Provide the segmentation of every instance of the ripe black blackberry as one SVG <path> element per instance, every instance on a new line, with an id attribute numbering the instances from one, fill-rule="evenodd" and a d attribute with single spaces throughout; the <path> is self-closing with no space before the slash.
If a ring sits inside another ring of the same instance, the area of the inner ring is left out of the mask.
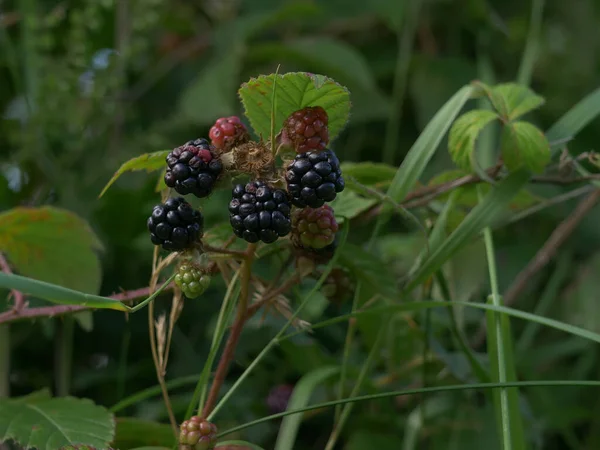
<path id="1" fill-rule="evenodd" d="M 166 160 L 168 167 L 164 177 L 165 184 L 169 187 L 174 188 L 179 194 L 183 195 L 192 194 L 199 198 L 207 197 L 212 191 L 216 182 L 223 170 L 223 166 L 214 150 L 206 139 L 196 139 L 176 148 L 167 155 Z"/>
<path id="2" fill-rule="evenodd" d="M 334 152 L 330 149 L 318 152 L 309 152 L 296 155 L 293 162 L 288 165 L 286 173 L 287 189 L 291 196 L 291 200 L 294 205 L 300 208 L 308 207 L 317 208 L 335 199 L 336 195 L 344 190 L 345 184 L 341 171 L 339 161 Z"/>
<path id="3" fill-rule="evenodd" d="M 254 243 L 260 240 L 266 243 L 273 243 L 280 237 L 286 236 L 291 231 L 291 207 L 287 193 L 281 189 L 277 189 L 261 181 L 254 181 L 245 185 L 241 184 L 236 185 L 232 191 L 232 199 L 229 204 L 230 222 L 235 234 L 250 243 Z"/>
<path id="4" fill-rule="evenodd" d="M 203 231 L 203 217 L 201 213 L 193 208 L 183 197 L 168 199 L 164 204 L 156 205 L 153 209 L 152 215 L 147 219 L 147 226 L 150 233 L 151 242 L 155 245 L 162 245 L 163 249 L 170 251 L 178 251 L 190 248 L 202 237 Z"/>

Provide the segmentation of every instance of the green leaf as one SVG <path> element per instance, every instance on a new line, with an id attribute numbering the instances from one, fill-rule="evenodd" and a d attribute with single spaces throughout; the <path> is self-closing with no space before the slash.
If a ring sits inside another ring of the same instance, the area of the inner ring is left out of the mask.
<path id="1" fill-rule="evenodd" d="M 480 234 L 482 230 L 499 218 L 507 206 L 529 179 L 529 173 L 522 171 L 513 173 L 497 184 L 487 196 L 469 213 L 465 219 L 452 233 L 423 263 L 404 290 L 406 293 L 410 292 L 418 285 L 424 281 L 436 271 L 457 251 Z"/>
<path id="2" fill-rule="evenodd" d="M 525 86 L 514 83 L 502 83 L 491 88 L 490 99 L 494 107 L 500 115 L 508 120 L 513 120 L 533 110 L 538 108 L 545 103 L 545 99 L 539 95 L 535 94 L 532 90 Z"/>
<path id="3" fill-rule="evenodd" d="M 395 175 L 397 168 L 389 164 L 366 161 L 364 162 L 343 162 L 341 165 L 341 169 L 344 175 L 344 177 L 353 178 L 360 183 L 368 186 L 377 185 L 381 188 L 388 187 Z"/>
<path id="4" fill-rule="evenodd" d="M 591 122 L 600 115 L 600 87 L 581 100 L 555 123 L 546 133 L 547 140 L 551 142 L 560 141 L 572 138 L 576 135 Z M 559 146 L 552 151 L 556 153 L 562 149 Z"/>
<path id="5" fill-rule="evenodd" d="M 336 196 L 335 200 L 330 203 L 330 206 L 334 209 L 335 215 L 339 222 L 340 222 L 346 219 L 351 219 L 366 211 L 378 202 L 377 200 L 370 198 L 365 198 L 360 196 L 353 191 L 348 189 L 346 189 Z"/>
<path id="6" fill-rule="evenodd" d="M 542 172 L 551 159 L 551 153 L 548 141 L 541 130 L 529 123 L 521 121 L 517 121 L 503 126 L 501 151 L 506 167 L 511 171 L 517 170 L 524 167 L 536 173 Z"/>
<path id="7" fill-rule="evenodd" d="M 225 447 L 228 450 L 264 450 L 263 448 L 255 444 L 250 443 L 245 441 L 237 440 L 232 440 L 230 441 L 218 442 L 214 450 L 223 450 Z"/>
<path id="8" fill-rule="evenodd" d="M 43 396 L 28 396 L 30 397 L 4 400 L 0 403 L 0 443 L 9 440 L 13 440 L 26 449 L 33 448 L 48 450 L 56 450 L 68 445 L 83 444 L 98 448 L 107 448 L 114 436 L 115 428 L 113 416 L 103 407 L 96 405 L 90 400 L 70 397 L 50 398 Z"/>
<path id="9" fill-rule="evenodd" d="M 467 170 L 471 169 L 475 150 L 475 145 L 479 134 L 487 124 L 498 118 L 497 114 L 491 111 L 485 110 L 474 110 L 466 113 L 456 120 L 450 131 L 448 145 L 450 155 L 453 161 L 461 168 Z"/>
<path id="10" fill-rule="evenodd" d="M 287 409 L 297 409 L 302 408 L 309 404 L 309 401 L 314 390 L 328 378 L 340 371 L 339 367 L 323 367 L 305 374 L 298 382 L 295 386 L 291 397 L 288 403 Z M 279 431 L 274 450 L 292 450 L 295 448 L 296 438 L 303 416 L 300 414 L 287 416 L 283 420 Z"/>
<path id="11" fill-rule="evenodd" d="M 117 171 L 109 181 L 98 197 L 102 197 L 108 189 L 123 173 L 131 171 L 139 171 L 144 170 L 149 173 L 158 170 L 166 165 L 165 158 L 171 150 L 164 150 L 151 153 L 147 153 L 131 159 L 123 164 Z"/>
<path id="12" fill-rule="evenodd" d="M 90 293 L 98 292 L 100 285 L 101 269 L 96 252 L 102 248 L 98 239 L 87 223 L 72 212 L 52 207 L 20 207 L 9 210 L 0 215 L 0 251 L 6 254 L 14 268 L 22 274 L 48 282 L 58 284 Z"/>
<path id="13" fill-rule="evenodd" d="M 125 417 L 116 419 L 116 431 L 113 446 L 115 448 L 129 448 L 142 446 L 163 447 L 171 447 L 174 442 L 174 438 L 172 429 L 169 425 L 136 418 Z"/>
<path id="14" fill-rule="evenodd" d="M 241 63 L 241 51 L 237 47 L 229 48 L 225 55 L 207 63 L 203 72 L 182 92 L 179 103 L 180 110 L 187 119 L 197 125 L 213 124 L 217 118 L 234 114 L 236 110 L 235 90 L 237 86 Z"/>
<path id="15" fill-rule="evenodd" d="M 329 118 L 329 131 L 330 141 L 334 140 L 348 121 L 351 104 L 349 91 L 333 80 L 322 75 L 310 74 L 302 72 L 292 72 L 277 76 L 277 112 L 275 120 L 276 131 L 281 129 L 284 121 L 291 113 L 308 106 L 322 106 L 326 111 Z M 271 122 L 272 87 L 275 79 L 275 74 L 262 75 L 243 84 L 239 91 L 246 115 L 256 133 L 265 139 L 269 138 Z"/>
<path id="16" fill-rule="evenodd" d="M 439 110 L 420 135 L 404 159 L 395 176 L 387 193 L 394 201 L 401 203 L 407 194 L 415 185 L 425 169 L 428 163 L 433 156 L 446 132 L 464 105 L 474 92 L 473 86 L 464 86 Z"/>

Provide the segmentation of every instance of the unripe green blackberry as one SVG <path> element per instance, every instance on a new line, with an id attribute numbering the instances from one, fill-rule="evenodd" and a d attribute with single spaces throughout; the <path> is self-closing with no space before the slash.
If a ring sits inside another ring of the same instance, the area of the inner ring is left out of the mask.
<path id="1" fill-rule="evenodd" d="M 198 297 L 203 294 L 210 285 L 211 277 L 198 268 L 190 264 L 183 264 L 179 266 L 175 279 L 176 284 L 188 298 L 193 299 Z"/>
<path id="2" fill-rule="evenodd" d="M 292 215 L 292 233 L 291 237 L 293 242 L 296 247 L 315 249 L 322 249 L 333 243 L 338 229 L 338 225 L 336 221 L 333 209 L 328 205 L 324 205 L 318 208 L 307 208 L 295 210 Z"/>
<path id="3" fill-rule="evenodd" d="M 180 426 L 179 445 L 179 450 L 211 450 L 215 448 L 217 440 L 217 427 L 212 423 L 205 420 L 198 416 L 193 416 L 188 420 L 184 421 Z"/>

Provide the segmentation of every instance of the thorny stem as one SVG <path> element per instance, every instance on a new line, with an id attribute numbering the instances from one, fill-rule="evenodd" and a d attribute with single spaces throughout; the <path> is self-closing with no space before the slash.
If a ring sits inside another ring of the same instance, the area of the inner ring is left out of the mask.
<path id="1" fill-rule="evenodd" d="M 220 389 L 225 379 L 244 325 L 247 319 L 247 307 L 249 295 L 252 265 L 256 248 L 256 244 L 249 244 L 246 250 L 241 272 L 241 290 L 236 317 L 223 352 L 219 361 L 211 387 L 202 413 L 202 417 L 206 417 L 211 413 L 215 406 Z"/>
<path id="2" fill-rule="evenodd" d="M 148 325 L 150 338 L 151 350 L 157 376 L 171 425 L 175 438 L 178 436 L 178 429 L 176 420 L 173 411 L 164 377 L 163 369 L 159 361 L 154 320 L 154 303 L 153 301 L 148 304 Z M 159 248 L 155 246 L 153 258 L 153 270 L 150 283 L 150 291 L 153 293 L 157 286 L 160 273 L 159 267 L 161 266 L 161 262 L 158 259 Z"/>

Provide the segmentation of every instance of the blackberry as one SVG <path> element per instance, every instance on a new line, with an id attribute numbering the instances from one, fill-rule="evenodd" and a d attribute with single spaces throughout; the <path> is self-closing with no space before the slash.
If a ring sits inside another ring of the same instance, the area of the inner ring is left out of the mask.
<path id="1" fill-rule="evenodd" d="M 245 185 L 241 184 L 236 185 L 232 191 L 232 199 L 229 204 L 230 218 L 230 223 L 235 234 L 250 243 L 254 243 L 260 240 L 265 243 L 273 243 L 280 237 L 286 236 L 291 231 L 291 221 L 290 217 L 291 207 L 287 193 L 281 189 L 277 189 L 261 181 L 254 181 Z"/>
<path id="2" fill-rule="evenodd" d="M 217 427 L 212 423 L 205 420 L 198 416 L 193 416 L 188 420 L 184 421 L 180 426 L 179 445 L 179 450 L 210 450 L 215 448 L 217 440 Z"/>
<path id="3" fill-rule="evenodd" d="M 174 188 L 179 194 L 183 195 L 192 194 L 199 198 L 207 197 L 212 191 L 216 182 L 223 170 L 223 166 L 220 160 L 211 146 L 206 139 L 196 139 L 176 148 L 167 155 L 166 160 L 168 167 L 164 177 L 165 184 L 169 187 Z"/>
<path id="4" fill-rule="evenodd" d="M 333 209 L 328 205 L 324 205 L 318 208 L 307 208 L 295 210 L 292 216 L 292 241 L 296 247 L 302 247 L 316 249 L 321 249 L 328 246 L 334 241 L 338 228 Z"/>
<path id="5" fill-rule="evenodd" d="M 304 108 L 293 113 L 286 119 L 283 125 L 283 141 L 287 143 L 288 141 L 297 153 L 304 153 L 310 151 L 320 151 L 325 150 L 329 142 L 328 125 L 328 116 L 325 110 L 319 106 Z"/>
<path id="6" fill-rule="evenodd" d="M 182 264 L 178 269 L 175 278 L 175 282 L 183 292 L 187 298 L 193 299 L 198 297 L 204 293 L 210 284 L 211 279 L 210 276 L 192 265 Z"/>
<path id="7" fill-rule="evenodd" d="M 178 251 L 190 248 L 202 237 L 203 231 L 203 217 L 201 213 L 193 208 L 183 197 L 169 199 L 163 204 L 156 205 L 147 221 L 147 226 L 150 233 L 151 242 L 155 245 L 162 245 L 163 249 L 170 251 Z"/>
<path id="8" fill-rule="evenodd" d="M 248 142 L 250 137 L 245 126 L 237 116 L 229 116 L 231 117 L 219 118 L 211 128 L 209 132 L 209 137 L 213 146 L 218 149 L 224 152 L 228 152 L 235 146 Z"/>
<path id="9" fill-rule="evenodd" d="M 287 189 L 291 196 L 292 203 L 299 208 L 309 207 L 316 208 L 334 200 L 337 193 L 344 191 L 345 183 L 341 171 L 338 158 L 332 150 L 326 150 L 321 152 L 309 152 L 297 155 L 294 160 L 287 167 L 286 175 Z"/>

